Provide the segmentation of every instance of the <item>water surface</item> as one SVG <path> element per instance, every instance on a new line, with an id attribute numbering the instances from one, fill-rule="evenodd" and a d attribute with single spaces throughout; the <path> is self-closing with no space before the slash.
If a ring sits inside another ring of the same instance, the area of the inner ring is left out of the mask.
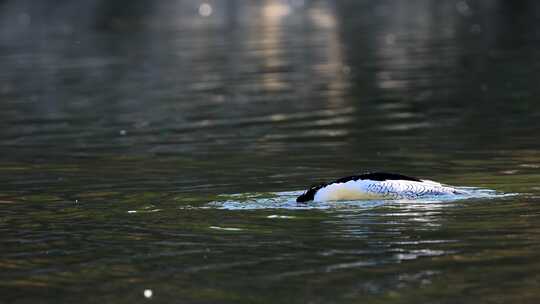
<path id="1" fill-rule="evenodd" d="M 0 265 L 0 303 L 62 302 L 165 303 L 537 303 L 540 299 L 540 163 L 538 83 L 539 4 L 534 1 L 437 1 L 403 1 L 225 1 L 95 2 L 79 1 L 52 6 L 25 1 L 3 1 L 0 5 Z M 397 172 L 450 184 L 519 194 L 510 196 L 476 197 L 453 201 L 380 201 L 348 202 L 338 206 L 292 204 L 295 194 L 312 184 L 358 173 L 367 170 Z M 149 299 L 144 290 L 153 290 Z"/>

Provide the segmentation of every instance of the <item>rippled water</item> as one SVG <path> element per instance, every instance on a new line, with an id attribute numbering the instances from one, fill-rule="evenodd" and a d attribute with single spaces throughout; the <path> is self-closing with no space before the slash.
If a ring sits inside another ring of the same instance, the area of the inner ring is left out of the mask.
<path id="1" fill-rule="evenodd" d="M 211 202 L 206 206 L 200 208 L 216 208 L 232 210 L 282 209 L 292 210 L 301 209 L 353 209 L 372 208 L 381 206 L 398 205 L 418 205 L 441 204 L 449 204 L 460 200 L 473 199 L 494 199 L 518 195 L 515 193 L 499 193 L 493 190 L 470 187 L 454 187 L 465 192 L 458 195 L 441 195 L 427 196 L 415 199 L 373 199 L 349 201 L 338 201 L 297 203 L 295 199 L 305 191 L 294 191 L 271 193 L 249 193 L 226 195 L 222 195 L 218 196 L 218 200 Z M 187 209 L 193 206 L 186 206 Z"/>
<path id="2" fill-rule="evenodd" d="M 74 1 L 53 6 L 26 1 L 2 1 L 0 10 L 0 303 L 70 302 L 259 303 L 537 303 L 540 299 L 540 148 L 539 68 L 540 4 L 535 1 L 397 1 L 134 1 Z M 297 205 L 293 198 L 306 186 L 368 170 L 397 172 L 454 185 L 495 190 L 459 200 L 364 201 Z"/>

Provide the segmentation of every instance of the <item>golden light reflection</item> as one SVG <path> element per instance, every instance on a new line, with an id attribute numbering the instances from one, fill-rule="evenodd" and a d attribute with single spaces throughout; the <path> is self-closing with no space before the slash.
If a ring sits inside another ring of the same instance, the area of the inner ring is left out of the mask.
<path id="1" fill-rule="evenodd" d="M 270 23 L 274 22 L 279 23 L 280 19 L 290 14 L 291 10 L 290 6 L 286 3 L 282 1 L 270 1 L 265 4 L 263 8 L 263 17 L 265 21 L 266 22 L 270 22 Z"/>
<path id="2" fill-rule="evenodd" d="M 326 54 L 326 62 L 322 62 L 315 66 L 315 70 L 320 78 L 324 79 L 328 79 L 328 101 L 333 106 L 343 106 L 344 101 L 342 97 L 342 93 L 346 87 L 346 78 L 350 68 L 344 64 L 343 52 L 341 44 L 341 40 L 338 31 L 338 25 L 336 19 L 336 13 L 333 7 L 326 3 L 320 3 L 309 10 L 309 15 L 311 20 L 318 31 L 324 34 L 326 38 L 324 42 L 325 48 L 321 48 Z"/>
<path id="3" fill-rule="evenodd" d="M 335 106 L 341 106 L 343 101 L 341 97 L 345 87 L 348 68 L 344 62 L 335 9 L 331 3 L 323 2 L 310 3 L 308 7 L 304 1 L 291 2 L 291 1 L 266 1 L 261 11 L 260 26 L 255 34 L 262 38 L 260 54 L 264 71 L 261 76 L 262 85 L 265 90 L 274 91 L 281 91 L 285 89 L 302 90 L 311 93 L 313 89 L 326 88 L 321 93 L 328 98 L 329 102 Z M 295 84 L 284 76 L 291 76 L 290 71 L 282 72 L 283 67 L 288 70 L 292 64 L 294 69 L 302 73 L 301 77 L 296 79 L 304 83 L 298 83 L 298 88 L 290 88 Z M 320 60 L 295 60 L 291 62 L 291 51 L 304 53 L 303 58 L 320 58 Z M 310 28 L 306 33 L 303 28 Z"/>
<path id="4" fill-rule="evenodd" d="M 316 26 L 320 28 L 335 28 L 336 24 L 335 16 L 331 11 L 330 12 L 328 7 L 315 7 L 310 10 L 310 16 Z"/>
<path id="5" fill-rule="evenodd" d="M 262 14 L 261 29 L 263 41 L 262 54 L 262 58 L 264 61 L 264 72 L 262 75 L 262 84 L 265 90 L 272 91 L 279 91 L 287 88 L 287 84 L 280 73 L 273 70 L 285 64 L 284 60 L 281 56 L 282 52 L 277 52 L 274 50 L 281 49 L 284 47 L 282 39 L 284 27 L 281 21 L 291 13 L 291 9 L 289 5 L 282 1 L 267 1 L 262 9 Z"/>

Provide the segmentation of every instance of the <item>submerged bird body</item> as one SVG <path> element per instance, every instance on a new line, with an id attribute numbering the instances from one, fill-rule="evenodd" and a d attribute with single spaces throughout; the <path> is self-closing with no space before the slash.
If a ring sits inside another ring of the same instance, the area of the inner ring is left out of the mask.
<path id="1" fill-rule="evenodd" d="M 399 174 L 389 173 L 377 172 L 353 176 L 345 177 L 331 182 L 313 186 L 297 198 L 297 202 L 303 202 L 314 201 L 319 202 L 344 200 L 383 199 L 418 198 L 445 195 L 451 195 L 464 194 L 465 192 L 461 190 L 429 180 L 424 180 Z"/>

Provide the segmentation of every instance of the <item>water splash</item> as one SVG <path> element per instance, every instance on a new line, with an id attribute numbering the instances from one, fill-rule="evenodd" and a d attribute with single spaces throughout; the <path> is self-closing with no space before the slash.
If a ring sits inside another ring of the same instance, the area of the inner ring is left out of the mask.
<path id="1" fill-rule="evenodd" d="M 268 193 L 254 193 L 226 194 L 220 195 L 218 200 L 210 202 L 206 207 L 229 210 L 248 210 L 271 209 L 305 210 L 310 209 L 318 209 L 322 210 L 331 209 L 369 209 L 381 206 L 416 206 L 420 208 L 431 205 L 469 199 L 493 199 L 517 195 L 513 193 L 502 193 L 494 190 L 472 187 L 455 187 L 460 190 L 464 190 L 465 194 L 424 197 L 420 199 L 388 199 L 321 202 L 298 203 L 295 198 L 304 192 L 302 191 L 272 192 Z"/>

